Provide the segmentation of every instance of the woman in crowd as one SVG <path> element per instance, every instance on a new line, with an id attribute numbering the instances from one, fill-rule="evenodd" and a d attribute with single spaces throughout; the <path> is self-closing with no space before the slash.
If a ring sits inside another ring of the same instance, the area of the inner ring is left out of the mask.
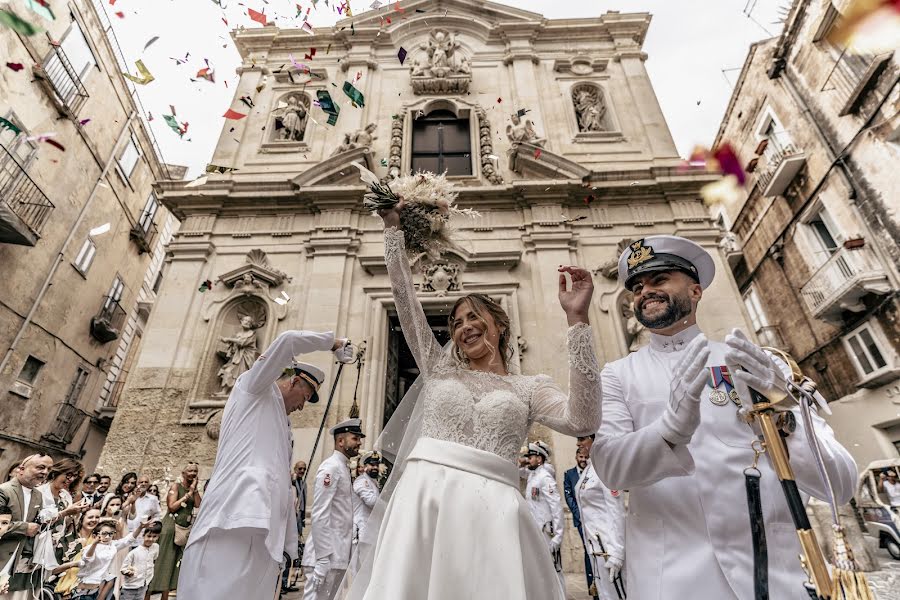
<path id="1" fill-rule="evenodd" d="M 113 520 L 116 524 L 117 531 L 116 538 L 120 538 L 124 536 L 126 527 L 125 520 L 125 516 L 122 510 L 123 501 L 121 497 L 115 494 L 106 496 L 101 507 L 102 518 Z"/>
<path id="2" fill-rule="evenodd" d="M 121 498 L 125 499 L 134 492 L 137 482 L 137 474 L 134 472 L 127 472 L 122 478 L 114 492 L 106 494 L 109 496 L 114 495 L 118 496 Z"/>
<path id="3" fill-rule="evenodd" d="M 101 515 L 100 509 L 90 508 L 80 516 L 74 531 L 64 536 L 61 542 L 57 547 L 57 559 L 60 566 L 53 570 L 53 575 L 61 574 L 56 584 L 54 591 L 62 597 L 67 599 L 73 593 L 77 585 L 79 570 L 78 566 L 84 548 L 90 546 L 95 540 L 93 532 L 99 523 Z"/>
<path id="4" fill-rule="evenodd" d="M 200 507 L 201 497 L 198 491 L 198 464 L 189 462 L 182 472 L 181 478 L 170 485 L 166 498 L 167 513 L 164 519 L 158 543 L 159 547 L 159 554 L 156 562 L 154 576 L 149 588 L 151 594 L 162 593 L 161 600 L 168 600 L 169 593 L 177 588 L 181 560 L 186 540 L 176 539 L 176 525 L 184 534 L 184 528 L 190 528 L 194 510 Z"/>
<path id="5" fill-rule="evenodd" d="M 64 536 L 73 529 L 73 521 L 69 518 L 79 514 L 89 505 L 83 501 L 73 502 L 73 496 L 79 496 L 78 488 L 84 475 L 84 469 L 80 462 L 70 458 L 63 458 L 52 465 L 46 482 L 36 488 L 43 494 L 43 507 L 39 515 L 40 522 L 53 524 L 53 535 L 54 543 L 58 544 Z"/>
<path id="6" fill-rule="evenodd" d="M 149 486 L 147 493 L 155 497 L 156 497 L 158 501 L 160 498 L 159 488 L 157 484 L 154 483 Z"/>

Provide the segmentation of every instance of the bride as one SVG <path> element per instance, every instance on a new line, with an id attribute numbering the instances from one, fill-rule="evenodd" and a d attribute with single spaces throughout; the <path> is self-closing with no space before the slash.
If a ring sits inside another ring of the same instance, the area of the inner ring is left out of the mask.
<path id="1" fill-rule="evenodd" d="M 367 526 L 370 540 L 359 540 L 363 564 L 353 578 L 348 598 L 367 600 L 441 600 L 514 598 L 528 600 L 563 600 L 562 593 L 548 548 L 520 492 L 516 458 L 533 421 L 568 435 L 581 436 L 596 432 L 600 424 L 600 374 L 587 315 L 593 289 L 590 273 L 577 267 L 559 267 L 559 299 L 568 321 L 569 397 L 546 375 L 528 376 L 510 372 L 511 344 L 510 318 L 498 304 L 483 294 L 470 294 L 457 301 L 450 314 L 451 342 L 443 349 L 435 339 L 415 293 L 399 218 L 402 202 L 390 210 L 379 211 L 385 223 L 385 259 L 403 333 L 420 370 L 420 376 L 378 441 L 386 456 L 395 451 L 398 461 Z M 565 272 L 572 278 L 571 290 L 567 288 Z"/>

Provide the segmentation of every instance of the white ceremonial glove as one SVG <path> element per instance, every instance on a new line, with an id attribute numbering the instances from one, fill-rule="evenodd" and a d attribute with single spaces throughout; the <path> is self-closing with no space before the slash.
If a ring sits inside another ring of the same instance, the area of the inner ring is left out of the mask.
<path id="1" fill-rule="evenodd" d="M 609 581 L 612 583 L 620 573 L 625 562 L 620 558 L 616 556 L 608 556 L 605 561 L 608 572 Z"/>
<path id="2" fill-rule="evenodd" d="M 769 354 L 749 340 L 740 329 L 734 329 L 724 340 L 728 348 L 725 355 L 725 360 L 733 379 L 734 384 L 742 400 L 750 401 L 750 394 L 747 388 L 751 387 L 767 398 L 769 402 L 778 403 L 787 396 L 785 376 Z"/>
<path id="3" fill-rule="evenodd" d="M 355 348 L 348 339 L 341 347 L 334 351 L 334 356 L 340 363 L 349 364 L 354 362 L 356 353 Z"/>
<path id="4" fill-rule="evenodd" d="M 551 554 L 555 553 L 557 551 L 560 549 L 560 543 L 553 540 L 551 540 L 549 545 Z"/>
<path id="5" fill-rule="evenodd" d="M 316 589 L 325 582 L 328 572 L 330 569 L 330 561 L 328 557 L 317 559 L 313 573 L 313 580 L 314 589 Z"/>
<path id="6" fill-rule="evenodd" d="M 700 422 L 700 399 L 708 377 L 706 366 L 709 356 L 709 350 L 706 337 L 700 333 L 687 345 L 682 358 L 673 370 L 674 386 L 670 394 L 667 408 L 657 422 L 656 427 L 662 437 L 672 445 L 685 445 L 690 441 Z"/>

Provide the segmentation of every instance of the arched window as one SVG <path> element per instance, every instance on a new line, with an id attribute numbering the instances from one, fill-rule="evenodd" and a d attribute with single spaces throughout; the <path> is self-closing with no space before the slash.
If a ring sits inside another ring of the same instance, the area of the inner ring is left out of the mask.
<path id="1" fill-rule="evenodd" d="M 414 120 L 412 140 L 412 171 L 428 171 L 441 174 L 446 171 L 447 175 L 472 175 L 471 145 L 469 119 L 459 118 L 450 110 L 440 109 L 431 112 L 427 115 Z"/>

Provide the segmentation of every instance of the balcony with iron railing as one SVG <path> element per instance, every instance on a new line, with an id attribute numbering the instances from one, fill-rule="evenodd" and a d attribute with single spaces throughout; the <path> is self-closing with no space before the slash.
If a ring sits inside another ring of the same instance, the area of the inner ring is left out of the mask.
<path id="1" fill-rule="evenodd" d="M 8 243 L 21 245 L 34 246 L 40 237 L 40 233 L 51 212 L 55 207 L 38 185 L 34 182 L 9 151 L 0 144 L 0 198 L 0 243 Z"/>
<path id="2" fill-rule="evenodd" d="M 65 52 L 58 46 L 51 46 L 50 52 L 41 64 L 34 66 L 33 71 L 35 76 L 54 101 L 61 112 L 72 118 L 76 117 L 89 96 L 80 76 L 75 70 Z"/>
<path id="3" fill-rule="evenodd" d="M 814 317 L 830 321 L 839 321 L 843 311 L 848 310 L 857 312 L 865 308 L 860 302 L 865 295 L 872 293 L 881 294 L 888 293 L 891 289 L 885 269 L 871 247 L 862 246 L 853 248 L 840 247 L 813 275 L 801 289 L 801 294 L 810 312 Z"/>
<path id="4" fill-rule="evenodd" d="M 92 336 L 98 341 L 102 343 L 108 343 L 118 338 L 125 321 L 127 314 L 125 310 L 120 305 L 119 301 L 109 296 L 105 296 L 100 310 L 96 315 L 91 318 L 90 327 Z"/>
<path id="5" fill-rule="evenodd" d="M 837 94 L 841 102 L 841 107 L 838 112 L 839 117 L 857 112 L 865 99 L 867 94 L 877 83 L 879 77 L 888 65 L 894 53 L 890 52 L 878 55 L 854 52 L 845 49 L 838 57 L 825 83 L 823 91 L 832 91 Z"/>
<path id="6" fill-rule="evenodd" d="M 140 254 L 148 253 L 152 251 L 152 245 L 158 233 L 158 227 L 154 222 L 150 221 L 136 224 L 129 230 L 129 237 L 138 247 Z"/>
<path id="7" fill-rule="evenodd" d="M 758 184 L 763 196 L 768 197 L 778 196 L 784 193 L 790 183 L 805 164 L 807 159 L 805 152 L 783 136 L 775 135 L 770 135 L 766 141 L 763 153 L 766 162 L 759 168 Z"/>

